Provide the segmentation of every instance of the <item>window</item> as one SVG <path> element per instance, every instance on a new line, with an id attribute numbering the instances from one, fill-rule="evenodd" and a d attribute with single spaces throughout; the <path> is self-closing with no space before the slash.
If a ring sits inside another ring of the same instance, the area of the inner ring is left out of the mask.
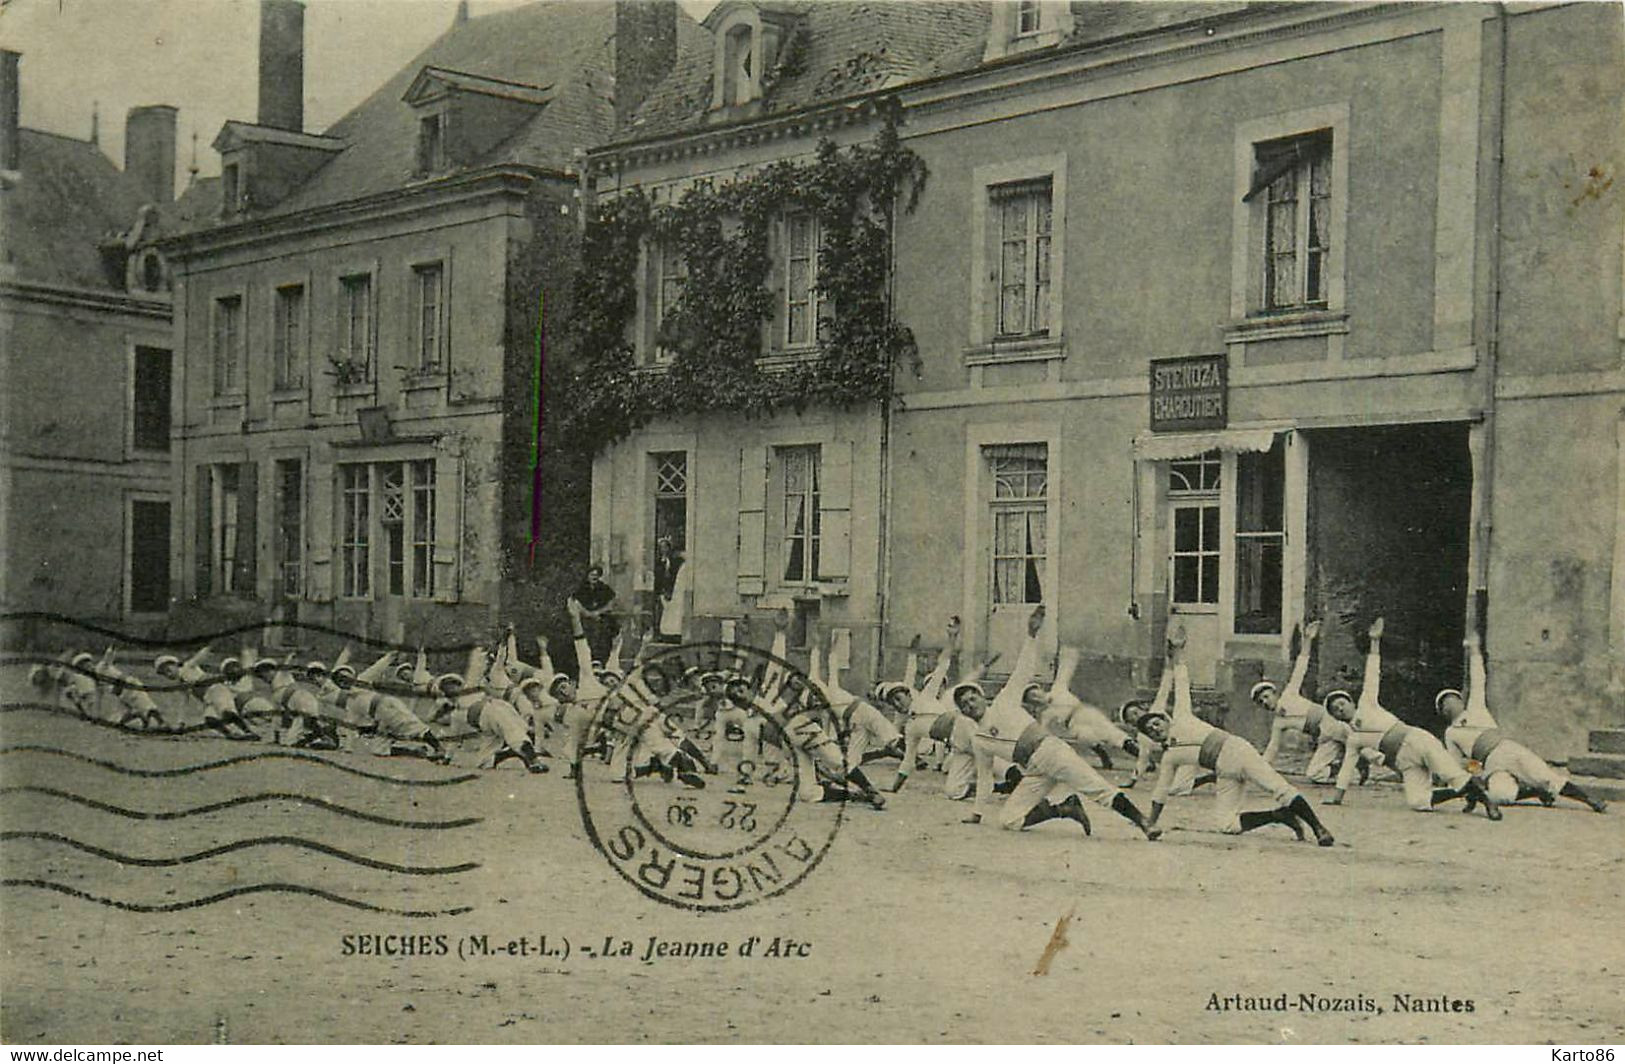
<path id="1" fill-rule="evenodd" d="M 148 292 L 160 292 L 166 287 L 163 257 L 156 250 L 148 249 L 140 255 L 138 270 L 139 286 Z"/>
<path id="2" fill-rule="evenodd" d="M 215 303 L 213 346 L 213 382 L 215 396 L 241 395 L 242 297 L 234 295 L 217 299 Z"/>
<path id="3" fill-rule="evenodd" d="M 729 106 L 747 103 L 756 97 L 755 72 L 755 34 L 752 26 L 742 25 L 734 27 L 727 32 L 723 42 L 723 91 L 722 106 Z"/>
<path id="4" fill-rule="evenodd" d="M 435 595 L 434 576 L 436 484 L 433 460 L 418 460 L 410 463 L 412 550 L 410 594 L 414 597 L 429 598 Z"/>
<path id="5" fill-rule="evenodd" d="M 441 372 L 443 365 L 443 282 L 444 274 L 442 263 L 437 263 L 414 266 L 413 271 L 417 349 L 416 368 L 418 373 L 427 375 Z"/>
<path id="6" fill-rule="evenodd" d="M 1256 144 L 1253 182 L 1245 199 L 1262 204 L 1262 309 L 1267 310 L 1325 307 L 1328 303 L 1329 260 L 1331 249 L 1332 177 L 1331 134 L 1327 129 L 1315 133 Z"/>
<path id="7" fill-rule="evenodd" d="M 1173 603 L 1183 606 L 1213 606 L 1218 603 L 1221 559 L 1220 538 L 1221 526 L 1219 493 L 1222 465 L 1220 453 L 1213 451 L 1194 459 L 1170 462 L 1169 492 L 1174 528 L 1172 560 Z"/>
<path id="8" fill-rule="evenodd" d="M 130 541 L 126 579 L 129 597 L 129 610 L 133 613 L 159 613 L 168 609 L 170 560 L 170 503 L 164 500 L 131 499 L 129 504 Z"/>
<path id="9" fill-rule="evenodd" d="M 655 332 L 654 357 L 656 361 L 669 361 L 676 353 L 671 349 L 659 344 L 659 330 L 680 298 L 687 280 L 687 264 L 675 243 L 663 242 L 654 246 L 652 257 L 654 267 L 651 288 Z"/>
<path id="10" fill-rule="evenodd" d="M 687 453 L 679 452 L 654 453 L 650 457 L 654 466 L 654 539 L 657 545 L 662 539 L 669 539 L 673 549 L 686 549 L 686 536 L 688 484 Z"/>
<path id="11" fill-rule="evenodd" d="M 1015 36 L 1025 36 L 1038 33 L 1041 27 L 1041 8 L 1039 3 L 1034 0 L 1018 0 L 1016 14 Z"/>
<path id="12" fill-rule="evenodd" d="M 137 451 L 168 452 L 170 447 L 171 406 L 171 351 L 162 348 L 136 347 L 134 356 L 133 379 L 132 444 Z"/>
<path id="13" fill-rule="evenodd" d="M 387 594 L 404 596 L 406 584 L 405 529 L 405 473 L 402 463 L 387 463 L 376 466 L 380 499 L 380 518 L 386 551 Z"/>
<path id="14" fill-rule="evenodd" d="M 1204 492 L 1213 492 L 1219 490 L 1222 465 L 1219 452 L 1213 451 L 1196 458 L 1171 462 L 1170 469 L 1169 491 L 1171 495 Z"/>
<path id="15" fill-rule="evenodd" d="M 340 549 L 343 596 L 354 598 L 371 598 L 374 588 L 371 547 L 375 538 L 382 543 L 380 586 L 382 594 L 429 599 L 435 595 L 436 470 L 433 459 L 340 465 L 341 509 Z"/>
<path id="16" fill-rule="evenodd" d="M 1047 444 L 1021 444 L 988 447 L 985 452 L 991 467 L 993 483 L 992 519 L 993 523 L 992 557 L 993 601 L 995 605 L 1044 602 L 1043 576 L 1047 557 L 1047 503 L 1048 489 Z"/>
<path id="17" fill-rule="evenodd" d="M 820 228 L 815 216 L 804 213 L 790 216 L 785 220 L 784 278 L 785 303 L 784 308 L 785 333 L 785 347 L 806 347 L 817 342 L 821 300 L 818 291 L 818 254 L 820 243 Z"/>
<path id="18" fill-rule="evenodd" d="M 341 594 L 348 598 L 369 598 L 371 591 L 370 562 L 370 467 L 362 464 L 348 464 L 339 466 L 341 491 Z"/>
<path id="19" fill-rule="evenodd" d="M 278 589 L 281 595 L 296 599 L 302 592 L 303 524 L 303 482 L 301 461 L 295 460 L 278 460 L 275 464 L 276 485 L 275 490 L 275 519 L 276 541 L 274 547 L 276 556 Z"/>
<path id="20" fill-rule="evenodd" d="M 341 288 L 338 362 L 350 368 L 341 380 L 348 382 L 357 382 L 371 379 L 372 371 L 371 356 L 373 335 L 372 312 L 372 277 L 367 274 L 347 276 L 341 279 Z"/>
<path id="21" fill-rule="evenodd" d="M 304 351 L 303 344 L 304 286 L 295 284 L 276 288 L 274 301 L 273 340 L 274 386 L 276 390 L 292 390 L 304 387 Z"/>
<path id="22" fill-rule="evenodd" d="M 1050 328 L 1052 201 L 1051 181 L 1047 178 L 995 186 L 989 190 L 992 209 L 995 213 L 998 247 L 997 266 L 997 336 L 1027 336 L 1047 333 Z"/>
<path id="23" fill-rule="evenodd" d="M 229 163 L 222 166 L 221 179 L 222 211 L 226 214 L 234 213 L 239 209 L 241 196 L 240 181 L 240 166 L 235 163 Z"/>
<path id="24" fill-rule="evenodd" d="M 420 174 L 427 174 L 445 168 L 444 115 L 438 113 L 421 117 L 418 127 L 417 169 Z"/>
<path id="25" fill-rule="evenodd" d="M 1234 631 L 1238 634 L 1279 634 L 1282 628 L 1285 468 L 1285 447 L 1279 436 L 1269 452 L 1239 454 L 1236 460 L 1236 529 Z"/>
<path id="26" fill-rule="evenodd" d="M 232 593 L 250 590 L 239 586 L 239 559 L 240 477 L 237 465 L 218 465 L 213 480 L 215 487 L 213 503 L 215 518 L 214 564 L 216 583 L 222 593 Z M 242 547 L 252 550 L 252 543 L 244 543 Z"/>
<path id="27" fill-rule="evenodd" d="M 782 581 L 786 584 L 807 584 L 818 580 L 821 531 L 819 479 L 820 448 L 816 446 L 782 448 L 778 450 L 783 485 L 784 515 L 782 546 Z"/>

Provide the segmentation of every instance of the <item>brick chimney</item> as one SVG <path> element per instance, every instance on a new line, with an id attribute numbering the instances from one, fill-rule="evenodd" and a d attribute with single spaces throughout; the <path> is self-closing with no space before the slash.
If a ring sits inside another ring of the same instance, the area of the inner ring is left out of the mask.
<path id="1" fill-rule="evenodd" d="M 304 5 L 302 0 L 261 0 L 260 13 L 258 125 L 295 131 L 303 131 L 303 31 Z"/>
<path id="2" fill-rule="evenodd" d="M 125 130 L 125 172 L 139 182 L 151 204 L 168 204 L 174 199 L 176 155 L 176 108 L 168 105 L 150 105 L 131 108 L 127 114 Z"/>
<path id="3" fill-rule="evenodd" d="M 624 126 L 637 108 L 673 67 L 676 55 L 676 26 L 677 12 L 675 0 L 617 0 L 615 7 L 614 62 L 615 91 L 614 102 L 617 126 Z"/>
<path id="4" fill-rule="evenodd" d="M 19 69 L 20 53 L 9 50 L 0 50 L 0 170 L 17 171 L 20 167 L 19 96 Z"/>

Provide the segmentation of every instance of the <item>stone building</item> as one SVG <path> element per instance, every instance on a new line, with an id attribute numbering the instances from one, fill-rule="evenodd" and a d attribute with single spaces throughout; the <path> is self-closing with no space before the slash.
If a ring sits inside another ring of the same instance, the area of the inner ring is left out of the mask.
<path id="1" fill-rule="evenodd" d="M 22 56 L 0 50 L 0 610 L 55 612 L 132 629 L 160 622 L 169 608 L 171 357 L 171 299 L 162 259 L 139 249 L 141 229 L 174 195 L 176 109 L 163 105 L 133 108 L 128 117 L 125 168 L 120 170 L 96 143 L 19 126 Z"/>
<path id="2" fill-rule="evenodd" d="M 539 326 L 552 325 L 561 309 L 579 229 L 577 151 L 603 139 L 669 66 L 679 40 L 696 27 L 669 2 L 536 3 L 456 22 L 419 56 L 326 131 L 303 128 L 303 10 L 295 0 L 263 0 L 258 121 L 228 121 L 215 140 L 222 175 L 183 199 L 158 241 L 174 272 L 179 400 L 172 469 L 178 526 L 172 569 L 176 593 L 198 617 L 265 613 L 394 638 L 453 642 L 528 607 L 535 514 Z"/>
<path id="3" fill-rule="evenodd" d="M 1410 720 L 1427 721 L 1434 690 L 1461 681 L 1463 632 L 1479 623 L 1487 629 L 1492 699 L 1504 723 L 1553 756 L 1578 751 L 1586 728 L 1620 721 L 1625 589 L 1622 380 L 1621 29 L 1615 10 L 1591 5 L 1092 4 L 1038 2 L 963 8 L 975 19 L 944 20 L 923 62 L 863 43 L 866 31 L 904 42 L 881 5 L 861 5 L 834 28 L 818 6 L 724 4 L 707 19 L 712 54 L 683 59 L 643 111 L 684 120 L 592 153 L 600 194 L 732 172 L 852 131 L 852 116 L 884 98 L 931 175 L 915 212 L 899 216 L 892 264 L 895 314 L 918 339 L 919 363 L 897 367 L 893 405 L 747 422 L 712 416 L 654 423 L 600 456 L 594 478 L 594 534 L 628 591 L 647 581 L 649 544 L 674 488 L 667 466 L 682 455 L 698 615 L 723 619 L 806 599 L 853 629 L 858 680 L 895 672 L 908 639 L 961 615 L 972 653 L 1009 652 L 1033 603 L 1049 607 L 1052 639 L 1084 648 L 1078 687 L 1105 705 L 1154 683 L 1162 636 L 1176 614 L 1190 633 L 1194 675 L 1243 733 L 1262 734 L 1244 693 L 1261 674 L 1280 675 L 1294 624 L 1318 616 L 1327 623 L 1312 686 L 1358 684 L 1358 634 L 1377 613 L 1387 616 L 1385 701 Z M 776 470 L 813 445 L 832 447 L 848 570 L 835 587 L 779 581 L 773 551 L 795 527 Z M 798 95 L 796 78 L 764 83 L 743 60 L 777 25 L 826 93 Z M 872 69 L 883 52 L 892 63 L 867 80 L 822 77 L 826 70 Z M 643 306 L 658 305 L 658 269 L 644 270 Z M 765 587 L 755 537 L 767 511 Z"/>

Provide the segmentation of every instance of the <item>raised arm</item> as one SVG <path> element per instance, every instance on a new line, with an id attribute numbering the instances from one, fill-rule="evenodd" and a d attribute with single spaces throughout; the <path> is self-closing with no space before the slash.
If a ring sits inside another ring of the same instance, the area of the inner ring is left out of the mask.
<path id="1" fill-rule="evenodd" d="M 428 668 L 426 650 L 421 646 L 417 655 L 413 676 L 413 685 L 420 691 L 426 691 L 434 678 Z"/>
<path id="2" fill-rule="evenodd" d="M 1369 629 L 1369 644 L 1365 664 L 1361 691 L 1358 704 L 1361 709 L 1380 705 L 1381 659 L 1381 640 L 1385 627 L 1384 618 L 1378 616 Z"/>
<path id="3" fill-rule="evenodd" d="M 1173 706 L 1171 717 L 1176 718 L 1194 716 L 1191 696 L 1188 666 L 1185 657 L 1187 635 L 1183 627 L 1176 626 L 1170 633 L 1168 639 L 1169 665 L 1172 672 Z"/>
<path id="4" fill-rule="evenodd" d="M 1468 653 L 1469 681 L 1467 707 L 1469 713 L 1487 713 L 1487 680 L 1485 664 L 1481 644 L 1475 634 L 1469 637 L 1466 643 Z"/>
<path id="5" fill-rule="evenodd" d="M 967 682 L 978 682 L 986 675 L 988 671 L 1002 656 L 1000 652 L 995 651 L 962 678 Z"/>
<path id="6" fill-rule="evenodd" d="M 464 675 L 465 689 L 471 690 L 475 688 L 483 687 L 491 660 L 482 646 L 477 646 L 471 649 Z"/>
<path id="7" fill-rule="evenodd" d="M 1194 716 L 1188 665 L 1181 659 L 1174 665 L 1174 704 L 1172 714 L 1172 718 L 1189 717 Z"/>
<path id="8" fill-rule="evenodd" d="M 591 653 L 581 621 L 581 607 L 573 598 L 568 601 L 568 607 L 571 619 L 573 640 L 578 668 L 576 685 L 578 696 L 584 700 L 588 700 L 602 697 L 607 691 L 597 677 L 592 665 Z"/>
<path id="9" fill-rule="evenodd" d="M 906 658 L 904 674 L 901 682 L 911 689 L 918 690 L 917 682 L 919 671 L 919 655 L 920 637 L 917 632 L 911 640 Z"/>
<path id="10" fill-rule="evenodd" d="M 547 638 L 543 635 L 537 635 L 536 640 L 538 651 L 538 658 L 537 675 L 545 687 L 551 684 L 556 672 L 549 653 Z"/>
<path id="11" fill-rule="evenodd" d="M 1040 652 L 1038 636 L 1045 618 L 1045 607 L 1040 603 L 1028 619 L 1026 637 L 1023 641 L 1008 681 L 1009 688 L 1019 692 L 1037 676 L 1040 658 Z"/>
<path id="12" fill-rule="evenodd" d="M 937 664 L 921 689 L 922 696 L 935 700 L 940 698 L 958 641 L 959 630 L 957 617 L 950 622 L 946 643 L 938 656 Z"/>
<path id="13" fill-rule="evenodd" d="M 810 639 L 808 677 L 811 683 L 828 697 L 829 690 L 823 678 L 823 670 L 821 662 L 822 652 L 821 646 L 822 642 L 822 635 L 816 635 Z"/>
<path id="14" fill-rule="evenodd" d="M 1166 713 L 1173 686 L 1173 663 L 1171 659 L 1166 661 L 1159 680 L 1158 688 L 1151 703 L 1150 709 Z"/>
<path id="15" fill-rule="evenodd" d="M 205 644 L 183 663 L 181 669 L 196 669 L 201 668 L 203 662 L 208 656 L 210 649 L 209 645 Z"/>
<path id="16" fill-rule="evenodd" d="M 1302 696 L 1302 686 L 1306 678 L 1311 657 L 1313 645 L 1320 629 L 1320 621 L 1313 621 L 1303 627 L 1301 644 L 1285 689 L 1285 691 Z"/>
<path id="17" fill-rule="evenodd" d="M 475 686 L 483 682 L 487 661 L 484 648 L 477 645 L 470 648 L 463 673 L 465 685 L 470 687 Z"/>
<path id="18" fill-rule="evenodd" d="M 1070 684 L 1079 661 L 1079 652 L 1076 647 L 1068 646 L 1060 649 L 1057 662 L 1055 679 L 1051 686 L 1051 698 L 1063 694 L 1070 694 Z"/>

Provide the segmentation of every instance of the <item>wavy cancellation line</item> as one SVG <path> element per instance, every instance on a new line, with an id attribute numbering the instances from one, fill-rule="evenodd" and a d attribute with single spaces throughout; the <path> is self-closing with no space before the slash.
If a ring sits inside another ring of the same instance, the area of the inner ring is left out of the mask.
<path id="1" fill-rule="evenodd" d="M 75 722 L 115 731 L 122 735 L 157 740 L 197 734 L 210 735 L 217 734 L 213 726 L 206 723 L 197 723 L 162 732 L 147 732 L 122 726 L 115 722 L 84 717 L 78 711 L 68 707 L 39 702 L 22 701 L 0 703 L 0 713 L 32 712 L 55 716 Z M 442 742 L 457 742 L 478 737 L 480 733 L 470 731 L 439 736 Z M 262 712 L 243 713 L 248 719 L 262 719 L 280 715 L 280 711 Z M 335 720 L 331 722 L 349 731 L 362 730 L 348 721 Z M 463 782 L 472 777 L 459 776 L 436 782 Z M 395 780 L 394 782 L 428 782 L 416 780 Z"/>
<path id="2" fill-rule="evenodd" d="M 0 842 L 25 841 L 43 841 L 71 847 L 85 853 L 127 866 L 154 868 L 186 865 L 253 848 L 281 846 L 307 850 L 327 855 L 360 866 L 398 874 L 420 876 L 454 875 L 480 868 L 476 861 L 444 866 L 420 866 L 402 865 L 379 860 L 298 836 L 262 836 L 241 840 L 204 850 L 172 857 L 137 857 L 99 847 L 59 833 L 40 831 L 0 831 Z"/>
<path id="3" fill-rule="evenodd" d="M 404 786 L 445 786 L 468 782 L 478 778 L 476 774 L 464 774 L 452 777 L 415 779 L 368 772 L 302 751 L 292 750 L 269 750 L 185 766 L 161 769 L 142 769 L 88 756 L 71 750 L 38 744 L 18 744 L 0 747 L 0 755 L 31 753 L 67 758 L 125 775 L 143 778 L 174 778 L 262 760 L 291 760 L 311 763 L 370 780 Z"/>
<path id="4" fill-rule="evenodd" d="M 288 621 L 263 621 L 248 623 L 202 635 L 177 638 L 152 638 L 99 625 L 64 614 L 48 611 L 0 611 L 0 622 L 44 623 L 77 629 L 123 645 L 163 649 L 168 648 L 195 647 L 245 634 L 276 630 L 316 633 L 339 637 L 359 645 L 415 654 L 419 648 L 347 632 L 342 629 L 310 622 Z M 422 647 L 429 654 L 465 654 L 481 643 L 479 642 Z"/>
<path id="5" fill-rule="evenodd" d="M 160 904 L 150 904 L 117 900 L 92 894 L 67 885 L 44 879 L 8 878 L 0 880 L 0 888 L 32 888 L 50 891 L 108 907 L 136 913 L 161 914 L 200 908 L 247 895 L 266 893 L 298 894 L 313 897 L 346 907 L 386 915 L 413 918 L 430 918 L 460 915 L 473 911 L 472 905 L 438 910 L 406 910 L 380 906 L 317 888 L 298 884 L 271 882 L 240 887 L 192 900 Z"/>
<path id="6" fill-rule="evenodd" d="M 312 796 L 286 792 L 267 792 L 239 797 L 182 810 L 143 811 L 126 808 L 60 789 L 32 785 L 0 786 L 0 797 L 13 794 L 35 794 L 57 798 L 130 819 L 164 821 L 178 820 L 240 806 L 278 801 L 288 801 L 316 807 L 343 816 L 386 826 L 425 830 L 444 830 L 469 826 L 482 822 L 482 817 L 470 817 L 441 821 L 413 821 L 387 817 L 354 809 Z"/>

